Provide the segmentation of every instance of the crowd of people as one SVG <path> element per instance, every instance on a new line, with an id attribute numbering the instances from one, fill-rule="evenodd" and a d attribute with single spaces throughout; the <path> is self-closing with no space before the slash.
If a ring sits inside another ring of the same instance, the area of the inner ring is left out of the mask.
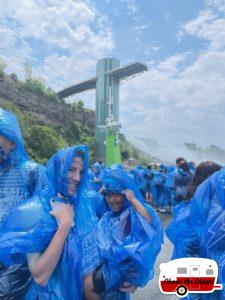
<path id="1" fill-rule="evenodd" d="M 174 166 L 166 166 L 162 164 L 154 170 L 150 164 L 145 169 L 139 165 L 130 172 L 140 190 L 145 197 L 146 202 L 150 202 L 153 207 L 160 213 L 171 213 L 171 221 L 165 230 L 165 233 L 174 246 L 173 253 L 171 259 L 190 257 L 209 258 L 217 262 L 219 270 L 218 282 L 225 286 L 225 169 L 220 165 L 215 162 L 210 161 L 199 163 L 197 166 L 193 161 L 189 162 L 182 157 L 178 157 Z M 190 294 L 187 299 L 206 300 L 211 299 L 225 299 L 225 290 L 217 291 L 211 294 Z"/>
<path id="2" fill-rule="evenodd" d="M 154 276 L 154 264 L 163 244 L 163 230 L 159 215 L 166 213 L 171 214 L 171 221 L 165 231 L 167 236 L 174 245 L 174 251 L 171 259 L 185 257 L 207 257 L 217 261 L 219 268 L 219 282 L 225 283 L 225 236 L 224 232 L 225 216 L 225 171 L 221 166 L 213 162 L 204 162 L 196 166 L 194 162 L 188 162 L 182 157 L 177 158 L 175 166 L 161 165 L 157 168 L 149 164 L 145 167 L 139 165 L 127 171 L 122 165 L 113 165 L 108 169 L 98 160 L 89 168 L 88 146 L 80 145 L 58 150 L 49 160 L 45 167 L 30 160 L 25 150 L 22 136 L 17 119 L 12 113 L 0 109 L 0 299 L 9 300 L 17 299 L 42 300 L 100 299 L 111 300 L 129 299 L 130 295 L 139 287 L 145 286 Z M 195 299 L 225 299 L 222 291 L 211 295 L 195 295 Z"/>

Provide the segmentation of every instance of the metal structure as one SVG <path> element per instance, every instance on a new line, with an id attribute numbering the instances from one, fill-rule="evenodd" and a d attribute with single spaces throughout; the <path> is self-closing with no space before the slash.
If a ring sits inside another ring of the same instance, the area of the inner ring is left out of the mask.
<path id="1" fill-rule="evenodd" d="M 121 159 L 119 143 L 119 135 L 118 137 L 120 127 L 121 127 L 119 123 L 118 125 L 118 122 L 113 121 L 112 118 L 108 118 L 106 121 L 105 135 L 105 139 L 106 159 L 106 166 L 108 167 L 115 163 L 120 164 L 121 164 Z"/>
<path id="2" fill-rule="evenodd" d="M 148 70 L 146 65 L 139 63 L 134 63 L 120 68 L 120 62 L 114 58 L 103 58 L 97 62 L 96 77 L 81 82 L 58 92 L 59 97 L 63 98 L 92 89 L 96 89 L 95 118 L 95 130 L 96 152 L 97 158 L 106 161 L 107 165 L 114 163 L 120 163 L 121 161 L 119 152 L 118 135 L 120 125 L 119 124 L 119 88 L 121 81 L 127 79 L 132 76 Z"/>

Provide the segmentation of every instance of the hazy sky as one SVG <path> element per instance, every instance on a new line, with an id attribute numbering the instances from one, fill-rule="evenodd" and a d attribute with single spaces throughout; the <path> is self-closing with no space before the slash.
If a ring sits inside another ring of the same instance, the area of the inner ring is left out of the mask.
<path id="1" fill-rule="evenodd" d="M 225 126 L 225 0 L 101 0 L 83 1 L 61 0 L 0 0 L 0 56 L 7 64 L 7 71 L 16 73 L 23 79 L 23 63 L 28 60 L 33 66 L 33 75 L 44 79 L 45 83 L 57 91 L 74 83 L 95 76 L 95 68 L 97 60 L 103 57 L 115 57 L 119 59 L 122 65 L 137 61 L 145 63 L 149 66 L 149 71 L 128 81 L 121 85 L 120 94 L 120 120 L 122 124 L 122 131 L 129 136 L 138 136 L 155 138 L 160 142 L 180 143 L 184 141 L 191 142 L 206 146 L 212 144 L 225 148 L 224 130 Z M 84 98 L 86 106 L 94 108 L 95 96 L 94 91 L 77 95 L 75 99 Z"/>

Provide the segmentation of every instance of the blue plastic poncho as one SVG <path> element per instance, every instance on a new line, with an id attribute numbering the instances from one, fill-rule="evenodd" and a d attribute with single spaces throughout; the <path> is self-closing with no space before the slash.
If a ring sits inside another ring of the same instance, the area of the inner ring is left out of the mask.
<path id="1" fill-rule="evenodd" d="M 169 188 L 172 190 L 174 189 L 174 181 L 175 171 L 175 167 L 173 166 L 169 166 L 167 169 L 166 184 L 168 187 Z"/>
<path id="2" fill-rule="evenodd" d="M 37 194 L 47 186 L 47 180 L 44 167 L 34 162 L 28 160 L 28 156 L 25 150 L 21 132 L 16 116 L 10 112 L 0 109 L 0 136 L 5 138 L 8 142 L 12 142 L 12 148 L 7 155 L 3 149 L 5 142 L 1 137 L 0 152 L 0 226 L 10 210 L 17 205 L 33 195 Z M 22 298 L 27 289 L 31 280 L 31 276 L 26 264 L 17 264 L 11 265 L 9 269 L 4 264 L 6 257 L 0 258 L 0 297 L 7 298 L 15 297 Z"/>
<path id="3" fill-rule="evenodd" d="M 38 193 L 45 188 L 47 184 L 47 180 L 44 167 L 34 162 L 28 160 L 28 156 L 25 150 L 21 132 L 16 116 L 11 113 L 0 108 L 0 135 L 4 136 L 8 140 L 14 143 L 14 147 L 0 164 L 0 225 L 4 217 L 12 207 L 13 207 L 24 199 L 30 197 L 35 194 Z M 2 154 L 2 149 L 0 146 L 0 151 Z"/>
<path id="4" fill-rule="evenodd" d="M 133 171 L 133 177 L 135 182 L 139 189 L 141 187 L 143 178 L 143 174 L 144 170 L 143 170 L 141 165 L 139 164 L 138 164 Z"/>
<path id="5" fill-rule="evenodd" d="M 189 163 L 188 161 L 189 170 L 190 168 L 190 173 L 194 176 L 196 170 L 196 166 L 194 162 L 190 161 Z"/>
<path id="6" fill-rule="evenodd" d="M 190 212 L 190 221 L 192 225 L 195 225 L 195 227 L 201 237 L 205 225 L 208 219 L 210 210 L 211 209 L 216 212 L 219 207 L 221 208 L 219 204 L 221 195 L 220 194 L 216 195 L 216 185 L 218 174 L 219 173 L 223 171 L 224 170 L 221 171 L 216 173 L 211 176 L 200 185 L 196 191 L 191 201 Z"/>
<path id="7" fill-rule="evenodd" d="M 153 182 L 156 188 L 161 189 L 162 189 L 164 184 L 165 184 L 166 177 L 164 173 L 157 171 L 153 173 L 155 174 L 154 175 Z"/>
<path id="8" fill-rule="evenodd" d="M 176 171 L 174 179 L 174 199 L 177 204 L 186 199 L 187 194 L 188 190 L 188 186 L 192 180 L 193 176 L 189 173 L 184 171 L 184 170 L 180 168 Z"/>
<path id="9" fill-rule="evenodd" d="M 88 179 L 91 187 L 92 186 L 97 193 L 101 188 L 102 186 L 102 183 L 101 176 L 102 170 L 101 166 L 99 162 L 95 162 L 91 167 L 91 171 L 90 169 Z"/>
<path id="10" fill-rule="evenodd" d="M 198 188 L 192 200 L 186 203 L 182 203 L 176 207 L 173 212 L 174 214 L 174 218 L 168 226 L 166 232 L 169 238 L 175 246 L 173 258 L 192 256 L 210 256 L 211 258 L 222 255 L 225 250 L 224 245 L 222 242 L 223 238 L 223 224 L 225 224 L 225 216 L 223 207 L 225 198 L 224 172 L 223 170 L 214 174 L 202 183 Z M 216 240 L 220 241 L 216 247 Z"/>
<path id="11" fill-rule="evenodd" d="M 151 188 L 153 200 L 157 207 L 163 207 L 167 206 L 168 202 L 169 198 L 168 200 L 166 185 L 166 175 L 164 172 L 160 171 L 155 171 L 154 174 L 153 180 L 151 183 Z"/>
<path id="12" fill-rule="evenodd" d="M 89 190 L 88 188 L 87 193 L 88 198 L 92 205 L 96 215 L 99 220 L 109 209 L 106 203 L 104 198 L 100 193 L 96 192 L 93 188 L 89 186 Z"/>
<path id="13" fill-rule="evenodd" d="M 192 202 L 191 211 L 192 223 L 196 225 L 200 234 L 202 235 L 202 245 L 208 256 L 218 261 L 218 260 L 225 252 L 225 203 L 225 168 L 220 171 L 215 173 L 200 186 L 195 194 Z"/>
<path id="14" fill-rule="evenodd" d="M 123 170 L 124 169 L 122 165 L 117 163 L 116 163 L 112 165 L 111 164 L 110 169 L 119 169 Z"/>
<path id="15" fill-rule="evenodd" d="M 23 204 L 12 210 L 2 227 L 0 235 L 0 255 L 5 261 L 9 262 L 8 253 L 11 253 L 10 260 L 16 261 L 24 259 L 24 253 L 43 252 L 52 238 L 58 226 L 55 220 L 49 213 L 51 209 L 50 203 L 50 199 L 54 198 L 56 202 L 61 200 L 56 193 L 60 192 L 64 197 L 63 201 L 69 203 L 73 203 L 75 215 L 74 220 L 75 224 L 71 229 L 64 246 L 61 258 L 46 287 L 42 287 L 34 285 L 28 295 L 28 299 L 34 299 L 38 296 L 42 299 L 59 299 L 63 300 L 76 299 L 82 299 L 82 277 L 91 272 L 99 265 L 99 256 L 96 241 L 96 232 L 95 228 L 97 220 L 93 212 L 92 206 L 88 199 L 85 187 L 87 177 L 88 165 L 88 150 L 86 146 L 77 146 L 58 151 L 49 161 L 47 167 L 47 172 L 51 188 L 46 192 L 40 195 L 27 200 Z M 72 160 L 75 156 L 82 156 L 84 165 L 81 180 L 75 195 L 71 197 L 68 193 L 68 173 Z"/>
<path id="16" fill-rule="evenodd" d="M 213 259 L 218 262 L 219 270 L 219 282 L 224 285 L 224 271 L 225 237 L 225 204 L 225 168 L 220 171 L 215 173 L 202 183 L 197 190 L 188 206 L 189 211 L 185 210 L 186 216 L 181 209 L 179 213 L 181 218 L 180 224 L 179 222 L 173 227 L 173 231 L 170 232 L 170 239 L 175 241 L 175 245 L 179 246 L 181 250 L 186 250 L 181 253 L 187 254 L 188 247 L 193 242 L 196 247 L 196 251 L 199 248 L 195 253 L 199 253 L 200 257 L 204 257 Z M 221 297 L 222 299 L 222 292 L 218 292 L 215 297 Z M 174 238 L 173 234 L 178 236 Z M 191 256 L 195 256 L 193 252 Z M 214 297 L 214 292 L 212 298 Z"/>
<path id="17" fill-rule="evenodd" d="M 100 221 L 98 225 L 98 234 L 99 246 L 103 263 L 103 272 L 105 280 L 106 289 L 117 289 L 122 286 L 125 281 L 137 286 L 144 286 L 153 276 L 153 269 L 156 258 L 161 248 L 162 238 L 162 228 L 159 220 L 149 205 L 144 204 L 142 196 L 132 178 L 122 170 L 109 170 L 104 179 L 104 186 L 107 191 L 120 192 L 126 189 L 132 190 L 135 196 L 143 205 L 152 218 L 152 222 L 150 224 L 137 212 L 126 198 L 123 199 L 123 206 L 119 214 L 112 211 L 105 214 Z"/>
<path id="18" fill-rule="evenodd" d="M 166 201 L 165 202 L 173 207 L 175 203 L 174 202 L 174 185 L 175 167 L 173 166 L 169 166 L 167 167 L 166 178 L 165 183 L 163 187 L 164 192 L 164 196 L 166 199 Z"/>
<path id="19" fill-rule="evenodd" d="M 190 220 L 190 202 L 182 202 L 174 208 L 173 213 L 173 218 L 167 227 L 165 232 L 170 241 L 173 243 L 174 247 L 173 253 L 171 259 L 174 259 L 188 257 L 200 257 L 200 251 L 201 253 L 200 244 L 200 237 L 191 225 Z"/>
<path id="20" fill-rule="evenodd" d="M 160 164 L 160 170 L 165 171 L 167 170 L 167 166 L 163 164 Z"/>
<path id="21" fill-rule="evenodd" d="M 6 139 L 14 143 L 15 147 L 11 150 L 9 155 L 6 160 L 6 164 L 11 163 L 20 162 L 28 160 L 28 156 L 24 148 L 24 145 L 20 128 L 17 119 L 15 115 L 9 112 L 2 109 L 0 109 L 0 135 L 4 136 Z"/>
<path id="22" fill-rule="evenodd" d="M 151 183 L 153 179 L 153 174 L 152 170 L 151 170 L 147 168 L 143 171 L 143 177 L 141 185 L 140 190 L 142 193 L 149 193 L 150 195 L 151 189 Z"/>

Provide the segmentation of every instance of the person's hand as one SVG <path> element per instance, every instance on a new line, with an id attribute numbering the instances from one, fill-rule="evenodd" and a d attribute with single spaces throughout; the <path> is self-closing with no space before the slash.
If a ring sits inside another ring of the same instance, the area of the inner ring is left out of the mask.
<path id="1" fill-rule="evenodd" d="M 125 282 L 123 286 L 123 287 L 120 288 L 120 291 L 123 292 L 127 292 L 134 293 L 138 287 L 130 284 L 129 282 Z"/>
<path id="2" fill-rule="evenodd" d="M 53 209 L 54 210 L 50 211 L 50 214 L 55 217 L 60 226 L 68 226 L 69 228 L 73 226 L 73 222 L 74 214 L 73 206 L 69 204 L 67 204 L 60 202 L 55 202 L 51 200 L 51 205 Z"/>
<path id="3" fill-rule="evenodd" d="M 132 190 L 126 189 L 122 191 L 121 194 L 124 194 L 126 197 L 128 201 L 132 202 L 135 198 L 135 196 Z"/>

